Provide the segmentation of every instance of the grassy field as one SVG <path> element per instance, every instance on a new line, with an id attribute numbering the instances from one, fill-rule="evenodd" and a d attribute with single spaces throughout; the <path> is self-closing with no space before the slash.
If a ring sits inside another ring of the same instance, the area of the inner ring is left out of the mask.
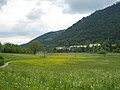
<path id="1" fill-rule="evenodd" d="M 35 55 L 37 56 L 32 55 L 28 55 L 10 54 L 0 54 L 0 56 L 4 56 L 5 62 L 11 61 L 14 61 L 4 68 L 0 68 L 0 90 L 120 90 L 120 54 L 107 54 L 105 58 L 103 55 L 95 54 L 88 54 L 85 53 L 81 54 L 47 54 L 47 57 L 45 58 L 41 55 Z"/>

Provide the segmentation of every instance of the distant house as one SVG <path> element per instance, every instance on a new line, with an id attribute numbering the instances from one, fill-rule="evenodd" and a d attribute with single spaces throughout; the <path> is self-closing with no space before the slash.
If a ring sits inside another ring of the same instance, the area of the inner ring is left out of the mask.
<path id="1" fill-rule="evenodd" d="M 89 44 L 89 47 L 100 46 L 99 42 L 98 44 Z"/>
<path id="2" fill-rule="evenodd" d="M 74 45 L 67 47 L 56 47 L 56 50 L 70 50 L 76 48 L 87 48 L 87 46 L 92 47 L 96 46 L 100 46 L 99 42 L 98 44 L 94 44 L 84 45 Z"/>
<path id="3" fill-rule="evenodd" d="M 86 48 L 88 46 L 86 45 L 75 45 L 68 47 L 71 48 L 78 48 L 82 47 Z"/>
<path id="4" fill-rule="evenodd" d="M 65 47 L 56 47 L 56 50 L 65 50 L 67 48 Z"/>
<path id="5" fill-rule="evenodd" d="M 74 45 L 72 46 L 71 46 L 67 49 L 70 50 L 73 48 L 86 48 L 88 46 L 86 45 Z"/>

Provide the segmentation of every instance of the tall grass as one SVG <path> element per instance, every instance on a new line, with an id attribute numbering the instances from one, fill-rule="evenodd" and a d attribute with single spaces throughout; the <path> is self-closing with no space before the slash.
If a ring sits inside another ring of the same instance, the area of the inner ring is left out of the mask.
<path id="1" fill-rule="evenodd" d="M 0 68 L 0 89 L 3 90 L 120 90 L 120 55 L 118 54 L 109 54 L 105 57 L 101 55 L 97 54 L 75 54 L 77 55 L 71 54 L 49 54 L 48 53 L 47 58 L 44 58 L 40 55 L 33 56 L 31 55 L 12 55 L 6 54 L 2 55 L 6 58 L 7 58 L 6 61 L 13 60 L 11 59 L 17 60 L 5 68 Z"/>

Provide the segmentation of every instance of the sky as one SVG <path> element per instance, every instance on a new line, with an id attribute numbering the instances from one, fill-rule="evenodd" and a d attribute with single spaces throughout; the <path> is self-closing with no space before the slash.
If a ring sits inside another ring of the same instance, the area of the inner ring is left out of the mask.
<path id="1" fill-rule="evenodd" d="M 60 30 L 65 29 L 66 29 L 76 22 L 85 17 L 89 15 L 97 10 L 102 9 L 115 3 L 119 1 L 120 1 L 120 0 L 0 0 L 0 42 L 2 43 L 6 43 L 8 42 L 16 44 L 22 44 L 26 43 L 35 38 L 47 32 Z"/>

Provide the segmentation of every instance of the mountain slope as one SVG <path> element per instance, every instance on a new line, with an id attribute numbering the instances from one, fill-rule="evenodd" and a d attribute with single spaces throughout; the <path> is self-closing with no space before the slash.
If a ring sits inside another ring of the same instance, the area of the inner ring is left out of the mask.
<path id="1" fill-rule="evenodd" d="M 42 42 L 45 45 L 50 47 L 63 46 L 77 45 L 82 44 L 99 43 L 107 43 L 111 44 L 118 43 L 120 44 L 120 2 L 113 5 L 101 10 L 99 10 L 89 16 L 84 18 L 80 20 L 76 23 L 72 25 L 72 26 L 65 30 L 54 32 L 47 33 L 34 39 L 34 40 L 38 40 Z"/>
<path id="2" fill-rule="evenodd" d="M 31 41 L 36 40 L 40 41 L 40 42 L 46 46 L 50 47 L 51 44 L 56 37 L 59 37 L 60 34 L 66 30 L 58 30 L 60 31 L 49 32 L 42 35 L 32 40 L 26 44 L 23 44 L 22 47 L 26 47 Z"/>
<path id="3" fill-rule="evenodd" d="M 49 32 L 36 38 L 33 40 L 38 40 L 39 41 L 45 45 L 47 45 L 51 44 L 56 37 L 60 37 L 58 36 L 63 32 L 65 31 L 63 30 L 59 30 L 61 31 Z"/>
<path id="4" fill-rule="evenodd" d="M 88 17 L 84 18 L 73 25 L 66 30 L 58 37 L 54 39 L 54 44 L 60 46 L 64 46 L 68 45 L 68 46 L 76 44 L 81 44 L 98 43 L 104 43 L 102 42 L 109 43 L 116 43 L 120 42 L 120 2 L 118 3 L 113 5 L 102 10 L 97 11 L 89 16 Z"/>

